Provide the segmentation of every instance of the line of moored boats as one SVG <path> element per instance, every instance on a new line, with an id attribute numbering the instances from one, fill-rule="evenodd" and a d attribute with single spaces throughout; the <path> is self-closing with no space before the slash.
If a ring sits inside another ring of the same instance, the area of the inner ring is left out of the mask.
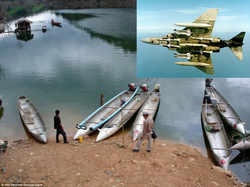
<path id="1" fill-rule="evenodd" d="M 98 142 L 110 137 L 118 131 L 137 113 L 132 127 L 133 141 L 136 141 L 143 131 L 143 123 L 144 119 L 142 115 L 143 112 L 147 112 L 151 118 L 155 118 L 160 102 L 160 85 L 156 84 L 154 89 L 150 92 L 149 92 L 147 84 L 143 84 L 137 87 L 134 83 L 129 83 L 129 90 L 125 90 L 115 96 L 100 107 L 84 120 L 80 123 L 76 125 L 77 131 L 73 139 L 77 140 L 81 137 L 92 133 L 97 130 L 99 131 L 95 142 Z M 244 128 L 244 124 L 236 112 L 226 100 L 211 84 L 213 79 L 210 78 L 206 79 L 204 96 L 202 106 L 201 116 L 204 135 L 207 137 L 213 156 L 219 165 L 224 169 L 228 169 L 230 162 L 231 149 L 236 149 L 241 150 L 250 149 L 250 131 Z M 47 142 L 47 128 L 40 114 L 31 101 L 26 96 L 21 96 L 18 100 L 19 113 L 25 126 L 32 136 L 40 142 L 45 143 Z M 234 132 L 241 134 L 240 139 L 234 138 L 232 142 L 224 126 L 225 122 Z"/>
<path id="2" fill-rule="evenodd" d="M 129 89 L 123 91 L 111 99 L 96 110 L 92 114 L 79 124 L 76 125 L 77 131 L 73 139 L 76 140 L 81 136 L 87 135 L 99 129 L 99 133 L 97 137 L 96 142 L 102 141 L 107 138 L 116 133 L 120 129 L 131 119 L 133 115 L 138 112 L 137 116 L 133 125 L 133 139 L 135 142 L 143 131 L 143 119 L 142 112 L 147 111 L 150 117 L 154 118 L 159 105 L 160 99 L 160 85 L 158 84 L 155 85 L 155 89 L 150 93 L 149 93 L 147 84 L 143 84 L 138 87 L 133 83 L 128 84 Z M 34 138 L 36 138 L 39 142 L 46 143 L 47 141 L 47 129 L 43 120 L 40 114 L 31 101 L 25 96 L 21 96 L 18 100 L 19 113 L 24 124 L 26 128 Z"/>
<path id="3" fill-rule="evenodd" d="M 231 150 L 234 149 L 242 150 L 245 149 L 250 149 L 250 142 L 249 131 L 245 129 L 244 124 L 236 112 L 232 107 L 226 100 L 211 84 L 213 79 L 207 78 L 206 80 L 204 96 L 202 104 L 202 110 L 201 115 L 204 135 L 206 135 L 208 141 L 214 158 L 221 167 L 225 169 L 228 169 L 230 162 Z M 239 140 L 234 139 L 233 142 L 228 140 L 228 134 L 225 129 L 223 121 L 229 126 L 230 126 L 232 130 L 241 134 L 243 138 Z M 234 145 L 231 144 L 234 142 Z"/>
<path id="4" fill-rule="evenodd" d="M 155 89 L 149 94 L 149 92 L 146 84 L 141 85 L 140 88 L 141 89 L 138 93 L 139 88 L 135 86 L 134 82 L 129 85 L 129 90 L 125 90 L 113 98 L 105 104 L 98 109 L 87 118 L 83 122 L 76 126 L 78 130 L 74 137 L 74 140 L 78 140 L 79 136 L 83 136 L 91 133 L 98 129 L 99 133 L 97 137 L 96 142 L 103 140 L 109 137 L 115 133 L 123 127 L 125 123 L 129 121 L 134 114 L 140 109 L 135 120 L 133 124 L 133 140 L 136 141 L 142 132 L 143 120 L 142 111 L 148 112 L 150 117 L 154 118 L 156 112 L 158 108 L 160 99 L 160 85 L 158 84 L 155 85 Z"/>

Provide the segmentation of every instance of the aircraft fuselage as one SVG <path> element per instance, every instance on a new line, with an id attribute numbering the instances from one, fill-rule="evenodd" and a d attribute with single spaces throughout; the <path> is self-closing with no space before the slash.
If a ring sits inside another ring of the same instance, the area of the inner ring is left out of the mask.
<path id="1" fill-rule="evenodd" d="M 188 50 L 204 52 L 206 52 L 210 51 L 211 53 L 214 52 L 220 52 L 221 42 L 220 38 L 212 37 L 207 38 L 199 37 L 185 36 L 181 35 L 180 37 L 179 35 L 171 38 L 170 38 L 167 36 L 160 37 L 154 38 L 153 37 L 149 38 L 142 39 L 141 41 L 150 44 L 157 45 L 161 45 L 170 49 L 168 50 L 174 50 L 184 48 L 188 48 Z M 224 42 L 223 45 L 224 47 Z"/>
<path id="2" fill-rule="evenodd" d="M 161 37 L 156 37 L 146 38 L 141 40 L 142 42 L 154 45 L 161 45 L 170 49 L 168 50 L 176 50 L 182 48 L 188 48 L 188 50 L 195 51 L 197 50 L 201 52 L 206 52 L 210 51 L 210 53 L 219 52 L 221 48 L 233 46 L 235 47 L 244 45 L 242 44 L 244 43 L 231 40 L 223 40 L 219 38 L 215 37 L 201 37 L 203 36 L 197 37 L 193 36 L 181 35 L 174 33 L 169 33 L 168 35 Z"/>

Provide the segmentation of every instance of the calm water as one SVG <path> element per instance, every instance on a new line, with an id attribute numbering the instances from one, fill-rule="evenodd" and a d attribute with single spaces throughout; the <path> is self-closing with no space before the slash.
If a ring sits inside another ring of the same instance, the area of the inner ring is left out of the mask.
<path id="1" fill-rule="evenodd" d="M 243 51 L 243 61 L 239 61 L 237 58 L 229 48 L 221 48 L 220 52 L 211 54 L 211 58 L 215 74 L 216 75 L 208 75 L 200 70 L 193 66 L 183 66 L 175 64 L 175 62 L 188 62 L 188 60 L 181 58 L 175 58 L 173 53 L 178 53 L 174 50 L 168 50 L 168 48 L 163 46 L 146 44 L 140 41 L 141 39 L 151 37 L 161 37 L 167 34 L 169 32 L 163 33 L 152 33 L 142 32 L 137 34 L 137 47 L 138 45 L 137 57 L 138 61 L 137 72 L 138 77 L 148 77 L 171 78 L 204 78 L 208 77 L 225 78 L 250 78 L 250 71 L 249 73 L 250 66 L 250 53 L 249 35 L 246 33 L 244 40 Z M 213 32 L 212 35 L 214 37 L 218 37 L 227 41 L 242 31 L 238 32 Z"/>
<path id="2" fill-rule="evenodd" d="M 92 18 L 85 18 L 80 14 L 89 15 L 89 10 L 79 11 L 60 11 L 56 13 L 50 11 L 27 18 L 33 22 L 32 27 L 34 38 L 27 42 L 21 41 L 16 39 L 14 34 L 8 34 L 1 38 L 0 54 L 1 62 L 1 77 L 0 81 L 4 104 L 4 114 L 1 120 L 1 138 L 5 139 L 14 138 L 18 139 L 25 136 L 18 114 L 17 102 L 18 96 L 25 95 L 30 99 L 40 111 L 48 128 L 48 132 L 49 136 L 54 135 L 53 124 L 54 109 L 61 109 L 61 117 L 69 136 L 75 133 L 75 124 L 80 122 L 84 119 L 100 105 L 100 94 L 104 93 L 106 101 L 126 88 L 129 82 L 140 82 L 136 77 L 136 50 L 135 46 L 136 26 L 136 19 L 135 10 L 131 9 L 125 10 L 120 10 L 112 9 L 108 11 L 99 9 L 91 12 Z M 127 17 L 129 26 L 127 26 L 128 32 L 124 32 L 124 28 L 119 26 L 121 21 L 124 22 L 124 17 Z M 50 23 L 50 19 L 57 21 L 62 22 L 62 28 L 58 27 L 52 27 Z M 71 21 L 72 12 L 83 18 L 76 21 L 73 17 Z M 48 30 L 45 34 L 41 30 L 43 25 L 47 26 Z M 104 22 L 108 23 L 106 28 Z M 111 27 L 112 23 L 116 26 Z"/>
<path id="3" fill-rule="evenodd" d="M 136 73 L 138 69 L 136 59 L 136 10 L 130 9 L 93 9 L 91 10 L 68 10 L 54 12 L 50 11 L 28 17 L 33 22 L 32 27 L 33 39 L 28 42 L 17 40 L 14 34 L 0 35 L 0 92 L 3 96 L 3 115 L 0 121 L 0 138 L 10 141 L 27 137 L 22 125 L 18 112 L 17 100 L 19 96 L 24 95 L 31 100 L 40 112 L 47 126 L 49 137 L 54 137 L 53 121 L 54 111 L 57 109 L 61 110 L 61 119 L 68 136 L 73 136 L 76 131 L 75 124 L 79 123 L 100 106 L 100 94 L 104 93 L 106 101 L 126 88 L 129 82 L 138 83 L 146 79 L 137 77 Z M 194 78 L 186 79 L 182 78 L 164 79 L 160 78 L 151 83 L 149 87 L 151 91 L 156 83 L 160 83 L 162 99 L 155 123 L 155 129 L 160 139 L 166 139 L 196 147 L 205 155 L 207 154 L 202 131 L 200 115 L 202 98 L 204 91 L 204 78 Z M 246 123 L 246 127 L 250 130 L 249 103 L 250 98 L 249 89 L 249 79 L 214 79 L 213 84 L 230 103 Z M 244 181 L 250 181 L 249 176 L 241 164 L 230 165 L 230 169 Z M 62 28 L 50 26 L 50 19 L 62 22 Z M 45 24 L 49 30 L 43 34 L 41 29 Z M 152 46 L 157 48 L 161 46 Z M 249 170 L 249 164 L 246 163 Z"/>

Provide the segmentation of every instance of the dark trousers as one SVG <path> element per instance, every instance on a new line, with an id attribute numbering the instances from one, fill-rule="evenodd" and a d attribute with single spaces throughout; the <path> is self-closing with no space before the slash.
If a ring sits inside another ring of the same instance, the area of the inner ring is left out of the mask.
<path id="1" fill-rule="evenodd" d="M 61 134 L 63 136 L 64 142 L 67 142 L 67 139 L 65 131 L 62 129 L 56 129 L 56 141 L 59 142 L 59 135 Z"/>

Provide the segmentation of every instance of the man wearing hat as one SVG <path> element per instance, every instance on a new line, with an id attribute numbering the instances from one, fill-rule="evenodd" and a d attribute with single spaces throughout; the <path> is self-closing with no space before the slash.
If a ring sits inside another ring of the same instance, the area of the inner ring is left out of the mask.
<path id="1" fill-rule="evenodd" d="M 143 131 L 141 136 L 139 137 L 135 147 L 132 151 L 133 152 L 138 152 L 143 141 L 146 139 L 148 140 L 147 151 L 148 152 L 152 151 L 151 150 L 152 145 L 152 141 L 151 136 L 154 125 L 154 123 L 153 119 L 149 117 L 147 112 L 143 112 L 143 116 L 145 120 L 143 123 Z"/>

